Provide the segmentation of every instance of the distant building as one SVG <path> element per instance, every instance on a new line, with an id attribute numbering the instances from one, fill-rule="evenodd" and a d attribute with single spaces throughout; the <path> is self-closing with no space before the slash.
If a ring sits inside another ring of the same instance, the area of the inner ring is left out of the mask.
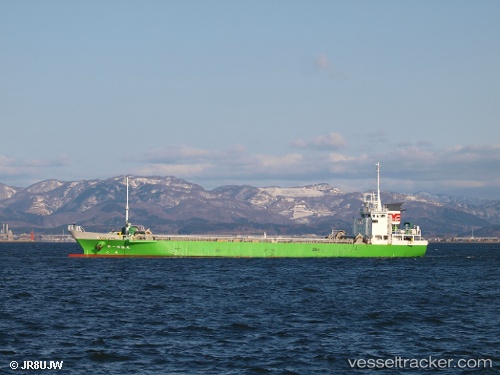
<path id="1" fill-rule="evenodd" d="M 2 229 L 0 233 L 0 241 L 21 241 L 26 242 L 35 240 L 35 235 L 33 231 L 30 232 L 32 233 L 23 233 L 19 235 L 15 235 L 12 230 L 9 229 L 9 225 L 4 223 L 3 225 L 2 223 Z"/>
<path id="2" fill-rule="evenodd" d="M 2 224 L 2 229 L 0 233 L 0 240 L 9 241 L 10 241 L 14 240 L 14 236 L 12 230 L 9 230 L 9 228 L 8 224 L 4 224 L 6 223 Z"/>

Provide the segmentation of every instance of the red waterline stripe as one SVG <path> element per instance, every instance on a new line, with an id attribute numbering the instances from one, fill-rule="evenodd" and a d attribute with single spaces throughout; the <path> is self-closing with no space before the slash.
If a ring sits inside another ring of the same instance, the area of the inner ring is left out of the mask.
<path id="1" fill-rule="evenodd" d="M 132 255 L 102 255 L 98 254 L 94 255 L 86 254 L 68 254 L 68 257 L 73 258 L 170 258 L 167 256 L 152 256 Z"/>
<path id="2" fill-rule="evenodd" d="M 73 258 L 165 258 L 169 259 L 176 258 L 208 258 L 212 259 L 216 258 L 220 259 L 225 258 L 243 258 L 247 259 L 252 258 L 257 258 L 259 257 L 233 256 L 222 257 L 212 256 L 159 256 L 137 255 L 117 255 L 85 254 L 68 254 L 68 257 Z M 276 258 L 274 257 L 267 257 L 270 258 Z"/>

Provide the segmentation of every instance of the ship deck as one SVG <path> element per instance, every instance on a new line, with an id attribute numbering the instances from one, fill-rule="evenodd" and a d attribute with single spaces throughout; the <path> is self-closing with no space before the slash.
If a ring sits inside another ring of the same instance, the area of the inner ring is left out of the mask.
<path id="1" fill-rule="evenodd" d="M 324 244 L 333 243 L 344 243 L 351 244 L 355 242 L 353 238 L 336 239 L 315 237 L 278 237 L 256 236 L 228 236 L 186 235 L 153 235 L 154 239 L 160 241 L 191 241 L 198 242 L 202 241 L 207 242 L 256 242 L 279 243 L 326 243 Z"/>

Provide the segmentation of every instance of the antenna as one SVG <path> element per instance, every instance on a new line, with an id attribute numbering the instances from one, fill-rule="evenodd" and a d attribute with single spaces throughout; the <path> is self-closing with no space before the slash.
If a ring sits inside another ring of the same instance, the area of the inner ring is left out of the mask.
<path id="1" fill-rule="evenodd" d="M 126 215 L 125 219 L 126 219 L 125 225 L 127 226 L 129 221 L 129 178 L 127 175 L 126 180 Z"/>
<path id="2" fill-rule="evenodd" d="M 382 208 L 382 207 L 380 195 L 380 162 L 378 162 L 376 163 L 377 171 L 377 207 L 380 211 Z"/>

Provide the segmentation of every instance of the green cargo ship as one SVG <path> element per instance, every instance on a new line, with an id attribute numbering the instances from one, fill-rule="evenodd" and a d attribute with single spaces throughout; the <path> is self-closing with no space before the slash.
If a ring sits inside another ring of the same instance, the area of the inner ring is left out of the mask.
<path id="1" fill-rule="evenodd" d="M 354 236 L 346 236 L 344 231 L 333 231 L 327 238 L 315 237 L 305 237 L 259 236 L 238 236 L 156 235 L 140 226 L 130 225 L 128 218 L 128 181 L 125 225 L 121 232 L 111 232 L 107 233 L 87 232 L 80 226 L 73 224 L 68 226 L 68 230 L 83 250 L 83 254 L 70 254 L 71 257 L 236 257 L 259 258 L 317 258 L 340 257 L 417 257 L 425 255 L 428 243 L 422 236 L 420 227 L 406 222 L 401 226 L 401 203 L 382 205 L 380 197 L 380 164 L 377 162 L 377 192 L 365 193 L 359 219 L 354 219 L 353 228 Z"/>

